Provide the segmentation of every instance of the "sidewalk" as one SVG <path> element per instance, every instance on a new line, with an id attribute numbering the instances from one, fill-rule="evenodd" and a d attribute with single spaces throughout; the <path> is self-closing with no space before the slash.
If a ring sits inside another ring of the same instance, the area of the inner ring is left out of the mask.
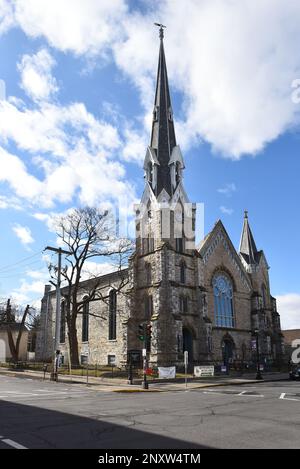
<path id="1" fill-rule="evenodd" d="M 114 378 L 105 378 L 88 376 L 88 381 L 86 376 L 68 375 L 59 375 L 59 382 L 77 385 L 87 385 L 91 386 L 96 390 L 110 392 L 152 392 L 181 391 L 187 390 L 219 386 L 240 385 L 287 380 L 289 377 L 288 373 L 274 372 L 267 372 L 263 374 L 263 380 L 256 381 L 255 377 L 255 373 L 244 374 L 243 376 L 217 376 L 210 378 L 188 378 L 187 389 L 183 378 L 172 380 L 149 380 L 149 390 L 142 390 L 142 379 L 135 379 L 133 385 L 128 384 L 126 379 Z M 11 370 L 0 367 L 0 374 L 8 376 L 21 377 L 28 379 L 35 379 L 44 380 L 44 372 L 30 370 L 20 371 Z M 50 380 L 50 373 L 46 373 L 46 380 Z"/>

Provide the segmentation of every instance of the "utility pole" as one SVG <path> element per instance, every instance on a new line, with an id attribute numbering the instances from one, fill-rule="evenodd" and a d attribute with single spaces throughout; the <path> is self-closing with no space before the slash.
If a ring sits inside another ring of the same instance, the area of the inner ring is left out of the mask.
<path id="1" fill-rule="evenodd" d="M 57 272 L 56 295 L 56 312 L 55 331 L 54 354 L 54 364 L 53 379 L 57 381 L 59 355 L 60 341 L 61 314 L 61 258 L 62 254 L 70 255 L 72 253 L 61 248 L 56 248 L 48 246 L 44 249 L 47 250 L 52 251 L 58 254 L 58 268 Z"/>

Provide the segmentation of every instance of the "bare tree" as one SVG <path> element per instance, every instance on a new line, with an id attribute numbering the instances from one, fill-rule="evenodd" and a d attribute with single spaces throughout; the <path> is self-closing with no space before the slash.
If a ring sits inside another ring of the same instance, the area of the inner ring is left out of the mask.
<path id="1" fill-rule="evenodd" d="M 108 259 L 114 270 L 118 272 L 119 280 L 117 290 L 121 291 L 128 282 L 127 275 L 124 269 L 128 262 L 128 258 L 133 252 L 133 244 L 131 240 L 116 237 L 113 216 L 107 211 L 102 212 L 95 208 L 81 208 L 73 210 L 66 215 L 58 218 L 55 223 L 57 236 L 61 241 L 62 247 L 72 253 L 66 258 L 67 264 L 62 272 L 63 284 L 62 295 L 64 299 L 71 362 L 73 366 L 79 364 L 78 340 L 76 323 L 78 316 L 83 313 L 85 304 L 94 301 L 108 301 L 107 290 L 103 288 L 103 281 L 100 276 L 92 272 L 88 273 L 88 261 L 96 263 Z M 49 269 L 55 284 L 56 268 L 50 264 Z M 90 280 L 83 285 L 82 280 Z"/>

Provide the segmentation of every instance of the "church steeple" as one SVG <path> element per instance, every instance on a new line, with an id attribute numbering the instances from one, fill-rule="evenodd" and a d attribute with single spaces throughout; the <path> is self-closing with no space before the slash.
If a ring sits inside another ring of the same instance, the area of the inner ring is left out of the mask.
<path id="1" fill-rule="evenodd" d="M 164 188 L 170 197 L 171 197 L 181 177 L 181 171 L 184 167 L 182 158 L 179 147 L 177 146 L 175 132 L 172 107 L 169 88 L 164 46 L 164 26 L 159 24 L 155 24 L 160 27 L 159 32 L 160 42 L 158 68 L 152 126 L 151 139 L 148 149 L 145 162 L 145 168 L 150 186 L 157 197 Z"/>
<path id="2" fill-rule="evenodd" d="M 258 260 L 258 253 L 254 239 L 249 224 L 248 217 L 248 213 L 246 210 L 244 213 L 244 221 L 242 233 L 239 250 L 246 263 L 250 265 L 257 264 Z"/>

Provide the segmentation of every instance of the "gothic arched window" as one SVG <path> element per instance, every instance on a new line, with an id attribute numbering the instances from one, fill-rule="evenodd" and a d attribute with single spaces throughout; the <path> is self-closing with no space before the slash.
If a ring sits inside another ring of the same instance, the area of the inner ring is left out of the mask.
<path id="1" fill-rule="evenodd" d="M 180 164 L 177 160 L 175 168 L 175 173 L 176 185 L 178 185 L 180 181 L 181 177 L 181 173 Z"/>
<path id="2" fill-rule="evenodd" d="M 65 343 L 66 335 L 66 318 L 65 305 L 65 301 L 62 301 L 61 306 L 61 313 L 60 332 L 60 343 Z"/>
<path id="3" fill-rule="evenodd" d="M 186 282 L 186 265 L 183 261 L 180 265 L 180 283 L 185 284 Z"/>
<path id="4" fill-rule="evenodd" d="M 153 180 L 153 176 L 152 169 L 153 171 L 152 164 L 150 161 L 148 164 L 148 180 L 151 185 L 152 185 Z"/>
<path id="5" fill-rule="evenodd" d="M 149 285 L 152 283 L 152 267 L 150 263 L 146 263 L 145 265 L 146 279 L 146 284 Z"/>
<path id="6" fill-rule="evenodd" d="M 83 306 L 82 317 L 82 342 L 87 342 L 89 339 L 89 302 L 87 301 L 86 300 Z"/>
<path id="7" fill-rule="evenodd" d="M 188 312 L 188 297 L 186 296 L 180 296 L 179 301 L 180 313 L 183 314 Z"/>
<path id="8" fill-rule="evenodd" d="M 266 308 L 267 304 L 267 293 L 265 285 L 263 283 L 262 288 L 262 307 L 265 308 Z"/>
<path id="9" fill-rule="evenodd" d="M 147 320 L 150 319 L 153 313 L 153 299 L 152 295 L 150 295 L 145 297 L 145 304 L 144 302 L 145 308 L 145 317 Z"/>
<path id="10" fill-rule="evenodd" d="M 213 281 L 214 304 L 215 320 L 215 324 L 220 327 L 226 327 L 233 328 L 234 326 L 233 296 L 233 286 L 231 281 L 228 276 L 222 273 L 219 273 L 214 276 Z"/>
<path id="11" fill-rule="evenodd" d="M 117 303 L 117 297 L 116 290 L 111 290 L 109 294 L 109 335 L 108 339 L 111 340 L 115 340 L 116 338 L 116 323 Z"/>

